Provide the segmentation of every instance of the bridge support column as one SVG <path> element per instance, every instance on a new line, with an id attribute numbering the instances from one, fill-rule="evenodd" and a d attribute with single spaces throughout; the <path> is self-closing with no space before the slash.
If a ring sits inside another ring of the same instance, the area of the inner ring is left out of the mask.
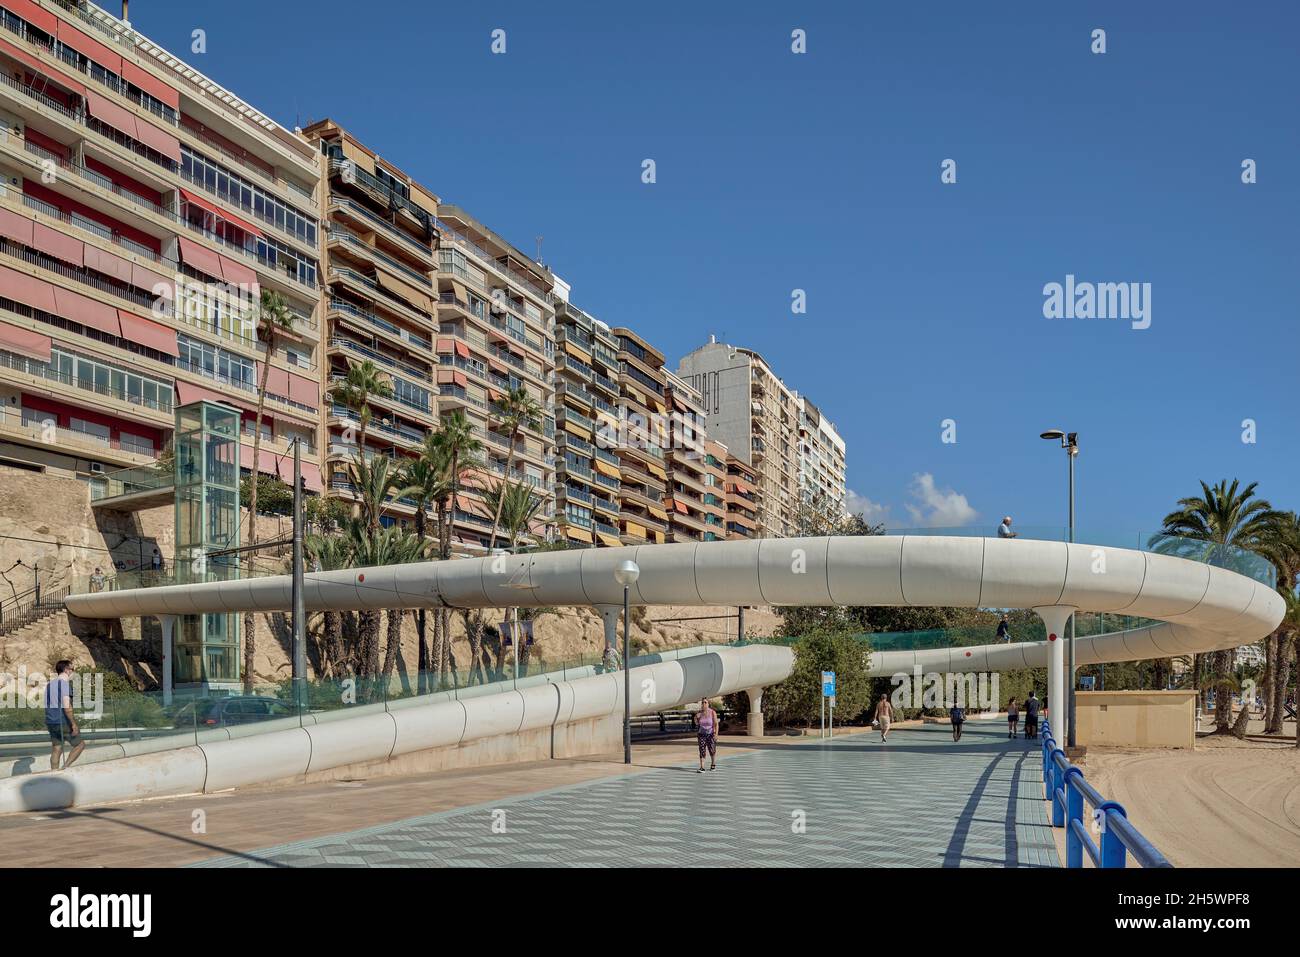
<path id="1" fill-rule="evenodd" d="M 618 630 L 620 618 L 623 610 L 621 605 L 598 605 L 593 608 L 602 618 L 604 630 L 604 658 L 608 658 L 610 651 L 618 653 Z"/>
<path id="2" fill-rule="evenodd" d="M 752 737 L 764 737 L 764 721 L 761 706 L 764 688 L 760 686 L 746 690 L 749 703 L 749 712 L 747 718 L 747 734 Z"/>
<path id="3" fill-rule="evenodd" d="M 172 703 L 173 687 L 174 649 L 175 627 L 177 616 L 171 615 L 158 616 L 161 625 L 162 637 L 162 686 L 163 704 L 168 705 Z"/>
<path id="4" fill-rule="evenodd" d="M 1068 707 L 1066 701 L 1067 680 L 1065 662 L 1066 623 L 1075 611 L 1074 606 L 1040 606 L 1033 609 L 1043 621 L 1046 627 L 1048 642 L 1048 677 L 1047 700 L 1054 737 L 1059 743 L 1067 740 Z"/>

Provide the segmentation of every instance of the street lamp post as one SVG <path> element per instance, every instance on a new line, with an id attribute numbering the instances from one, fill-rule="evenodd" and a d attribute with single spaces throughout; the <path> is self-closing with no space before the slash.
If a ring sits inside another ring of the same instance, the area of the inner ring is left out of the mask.
<path id="1" fill-rule="evenodd" d="M 1061 448 L 1067 451 L 1068 463 L 1068 536 L 1071 544 L 1075 539 L 1075 493 L 1074 462 L 1079 452 L 1078 433 L 1053 429 L 1041 433 L 1040 438 L 1047 440 L 1059 440 Z M 1076 716 L 1075 675 L 1075 617 L 1072 613 L 1068 624 L 1069 628 L 1066 641 L 1067 655 L 1067 746 L 1072 748 L 1076 746 L 1075 720 Z"/>
<path id="2" fill-rule="evenodd" d="M 630 694 L 630 587 L 639 577 L 639 566 L 633 561 L 629 559 L 620 563 L 615 571 L 616 581 L 623 586 L 624 611 L 623 662 L 625 693 L 625 703 L 623 729 L 624 751 L 624 764 L 631 765 Z"/>

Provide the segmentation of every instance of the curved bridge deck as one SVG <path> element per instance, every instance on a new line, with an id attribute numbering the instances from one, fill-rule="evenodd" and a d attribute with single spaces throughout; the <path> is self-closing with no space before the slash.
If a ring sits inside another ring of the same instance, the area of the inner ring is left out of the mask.
<path id="1" fill-rule="evenodd" d="M 1042 796 L 1040 764 L 1033 742 L 1007 739 L 1002 721 L 971 721 L 961 743 L 953 744 L 947 724 L 896 728 L 883 746 L 876 732 L 845 733 L 828 742 L 772 737 L 742 753 L 722 754 L 718 771 L 698 775 L 693 764 L 679 764 L 475 805 L 199 862 L 204 867 L 403 866 L 803 866 L 1056 867 L 1059 863 Z M 798 812 L 805 814 L 806 831 L 798 834 L 793 826 Z M 493 833 L 494 810 L 505 824 L 505 833 Z"/>

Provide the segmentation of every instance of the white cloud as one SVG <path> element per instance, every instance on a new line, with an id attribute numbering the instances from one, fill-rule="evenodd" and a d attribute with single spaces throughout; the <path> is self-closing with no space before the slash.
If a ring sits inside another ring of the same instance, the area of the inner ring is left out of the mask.
<path id="1" fill-rule="evenodd" d="M 914 524 L 928 527 L 959 526 L 972 522 L 979 514 L 969 503 L 966 497 L 950 488 L 939 488 L 936 484 L 933 475 L 929 473 L 921 473 L 914 476 L 908 492 L 920 505 L 905 504 Z"/>
<path id="2" fill-rule="evenodd" d="M 889 521 L 889 506 L 877 503 L 864 496 L 860 495 L 852 490 L 847 490 L 846 507 L 849 514 L 854 515 L 861 515 L 866 522 L 873 524 Z"/>

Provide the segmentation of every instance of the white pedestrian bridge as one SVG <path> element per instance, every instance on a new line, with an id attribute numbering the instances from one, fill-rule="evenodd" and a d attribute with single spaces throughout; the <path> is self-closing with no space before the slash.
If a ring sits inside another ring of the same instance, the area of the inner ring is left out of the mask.
<path id="1" fill-rule="evenodd" d="M 1032 608 L 1045 620 L 1048 641 L 873 653 L 871 670 L 880 676 L 902 671 L 978 671 L 1047 666 L 1049 702 L 1065 700 L 1064 626 L 1074 611 L 1113 613 L 1149 621 L 1140 628 L 1076 639 L 1076 665 L 1210 652 L 1256 641 L 1276 629 L 1285 608 L 1262 558 L 1234 548 L 1164 536 L 1117 545 L 966 535 L 923 534 L 793 538 L 569 550 L 306 574 L 303 600 L 309 612 L 431 607 L 480 608 L 591 605 L 604 615 L 609 635 L 624 597 L 614 569 L 630 557 L 642 570 L 628 597 L 634 605 L 725 606 L 771 605 Z M 456 697 L 423 696 L 384 706 L 364 705 L 323 716 L 301 715 L 288 727 L 195 742 L 160 752 L 156 738 L 146 753 L 57 772 L 0 779 L 0 811 L 60 807 L 157 795 L 217 790 L 508 735 L 573 726 L 577 721 L 622 721 L 622 675 L 593 673 L 576 677 L 539 676 L 537 684 Z M 633 695 L 633 714 L 669 709 L 699 698 L 745 690 L 756 713 L 763 689 L 788 677 L 794 659 L 788 648 L 750 644 L 662 655 L 631 670 L 634 689 L 651 679 L 657 692 L 650 704 Z M 235 581 L 125 589 L 70 595 L 65 604 L 74 615 L 91 619 L 290 610 L 291 577 L 271 576 Z"/>

